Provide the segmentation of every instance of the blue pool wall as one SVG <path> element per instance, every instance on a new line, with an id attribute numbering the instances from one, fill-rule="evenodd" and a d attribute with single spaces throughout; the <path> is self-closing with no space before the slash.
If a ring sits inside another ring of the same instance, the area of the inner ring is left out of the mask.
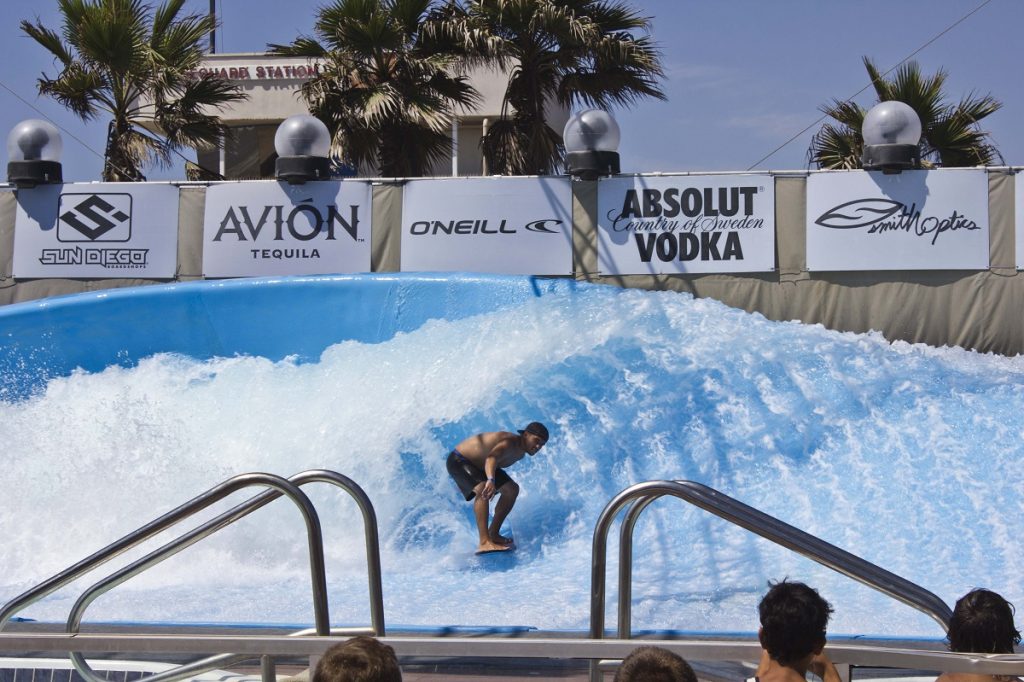
<path id="1" fill-rule="evenodd" d="M 199 359 L 251 355 L 277 360 L 292 356 L 299 362 L 316 360 L 327 346 L 347 340 L 371 343 L 385 341 L 398 333 L 415 330 L 431 319 L 461 319 L 549 294 L 599 286 L 566 279 L 465 274 L 426 275 L 398 273 L 351 275 L 260 278 L 182 283 L 109 290 L 40 300 L 0 307 L 0 399 L 21 398 L 40 388 L 51 378 L 68 375 L 77 368 L 95 372 L 112 365 L 130 366 L 155 353 L 178 353 Z"/>

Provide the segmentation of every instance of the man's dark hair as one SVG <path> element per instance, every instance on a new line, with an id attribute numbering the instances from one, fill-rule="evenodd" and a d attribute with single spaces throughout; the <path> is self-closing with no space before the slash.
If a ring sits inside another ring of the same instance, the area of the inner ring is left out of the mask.
<path id="1" fill-rule="evenodd" d="M 950 650 L 956 652 L 989 653 L 1013 653 L 1015 645 L 1021 642 L 1021 636 L 1014 624 L 1014 606 L 1000 595 L 987 589 L 975 589 L 961 597 L 957 602 L 949 623 L 948 639 Z"/>
<path id="2" fill-rule="evenodd" d="M 401 682 L 402 674 L 393 648 L 367 636 L 357 636 L 329 648 L 317 664 L 311 682 Z"/>
<path id="3" fill-rule="evenodd" d="M 546 443 L 549 439 L 549 433 L 547 427 L 543 424 L 539 422 L 531 422 L 523 429 L 518 432 L 521 434 L 526 433 L 530 433 L 539 437 Z"/>
<path id="4" fill-rule="evenodd" d="M 615 676 L 614 682 L 697 682 L 697 677 L 692 669 L 686 661 L 677 655 L 660 647 L 650 646 L 642 646 L 635 649 L 624 659 Z"/>
<path id="5" fill-rule="evenodd" d="M 803 583 L 783 581 L 769 584 L 770 588 L 758 605 L 761 627 L 761 643 L 771 658 L 781 665 L 788 666 L 799 661 L 824 644 L 828 620 L 833 610 L 830 604 L 814 589 Z"/>

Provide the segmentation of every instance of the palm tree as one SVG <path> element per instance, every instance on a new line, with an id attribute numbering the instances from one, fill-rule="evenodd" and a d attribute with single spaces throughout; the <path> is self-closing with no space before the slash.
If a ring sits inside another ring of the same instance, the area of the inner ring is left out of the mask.
<path id="1" fill-rule="evenodd" d="M 892 100 L 904 102 L 913 108 L 921 119 L 922 129 L 920 155 L 924 167 L 959 167 L 991 164 L 1001 157 L 996 147 L 989 142 L 989 133 L 980 128 L 979 122 L 1002 107 L 1002 103 L 988 95 L 980 97 L 969 94 L 954 104 L 947 102 L 943 87 L 948 74 L 942 69 L 932 76 L 923 76 L 917 62 L 908 62 L 897 69 L 891 80 L 885 77 L 867 56 L 863 60 L 879 102 Z M 860 168 L 863 145 L 861 129 L 867 111 L 851 101 L 835 101 L 820 108 L 835 121 L 825 123 L 812 140 L 808 153 L 809 162 L 826 169 L 843 169 Z"/>
<path id="2" fill-rule="evenodd" d="M 52 97 L 86 121 L 104 112 L 110 115 L 102 176 L 104 181 L 143 181 L 142 167 L 150 163 L 170 164 L 173 154 L 184 148 L 222 144 L 226 128 L 216 116 L 206 113 L 208 109 L 246 98 L 227 81 L 216 77 L 195 78 L 191 73 L 203 59 L 201 44 L 213 26 L 213 18 L 199 15 L 179 16 L 185 0 L 167 0 L 154 11 L 151 6 L 137 0 L 57 0 L 63 18 L 60 34 L 38 22 L 21 21 L 22 30 L 45 48 L 60 62 L 62 70 L 54 79 L 43 75 L 38 82 L 39 93 Z M 163 131 L 160 137 L 142 128 L 142 121 L 152 121 Z"/>
<path id="3" fill-rule="evenodd" d="M 446 21 L 438 27 L 456 32 L 465 48 L 512 71 L 503 101 L 501 118 L 491 125 L 482 143 L 490 171 L 501 174 L 550 174 L 560 165 L 563 153 L 561 135 L 547 124 L 545 107 L 553 101 L 567 107 L 582 105 L 603 108 L 632 104 L 644 97 L 666 98 L 656 83 L 663 75 L 656 46 L 646 35 L 633 35 L 637 31 L 649 32 L 649 20 L 639 15 L 625 3 L 612 0 L 450 0 L 443 10 Z"/>
<path id="4" fill-rule="evenodd" d="M 333 153 L 349 166 L 374 166 L 380 175 L 390 177 L 415 177 L 427 173 L 435 163 L 451 155 L 451 122 L 455 107 L 471 107 L 480 97 L 464 76 L 456 74 L 460 59 L 454 50 L 423 29 L 438 20 L 430 0 L 337 0 L 319 10 L 314 28 L 315 38 L 301 37 L 289 45 L 268 45 L 272 54 L 310 57 L 320 62 L 319 74 L 303 85 L 302 94 L 312 114 L 325 122 L 333 137 Z"/>

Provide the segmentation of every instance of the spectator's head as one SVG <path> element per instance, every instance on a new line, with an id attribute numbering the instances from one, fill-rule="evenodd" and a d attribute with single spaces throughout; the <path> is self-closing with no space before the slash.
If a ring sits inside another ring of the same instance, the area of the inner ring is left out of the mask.
<path id="1" fill-rule="evenodd" d="M 758 606 L 761 628 L 759 635 L 761 644 L 773 660 L 784 666 L 790 666 L 823 649 L 826 641 L 826 628 L 832 609 L 829 603 L 814 589 L 802 583 L 782 581 L 772 584 Z"/>
<path id="2" fill-rule="evenodd" d="M 1020 643 L 1021 637 L 1014 624 L 1014 608 L 1010 603 L 998 594 L 986 589 L 975 589 L 960 598 L 957 602 L 949 624 L 948 638 L 950 650 L 956 652 L 989 653 L 1014 653 L 1014 645 Z"/>
<path id="3" fill-rule="evenodd" d="M 401 682 L 402 676 L 394 650 L 371 637 L 357 636 L 342 643 L 336 644 L 328 649 L 318 663 L 313 674 L 312 682 Z"/>
<path id="4" fill-rule="evenodd" d="M 685 660 L 673 653 L 662 648 L 653 646 L 642 646 L 635 649 L 624 659 L 615 676 L 614 682 L 698 682 L 695 673 Z"/>

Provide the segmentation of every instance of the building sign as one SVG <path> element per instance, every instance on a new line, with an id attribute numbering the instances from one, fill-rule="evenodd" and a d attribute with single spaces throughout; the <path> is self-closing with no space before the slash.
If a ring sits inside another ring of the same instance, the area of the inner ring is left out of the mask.
<path id="1" fill-rule="evenodd" d="M 814 271 L 958 269 L 981 270 L 989 267 L 988 181 L 985 170 L 935 170 L 931 171 L 909 171 L 893 175 L 862 171 L 815 173 L 808 177 L 806 218 L 807 268 Z"/>
<path id="2" fill-rule="evenodd" d="M 721 273 L 770 271 L 775 269 L 775 198 L 773 177 L 764 175 L 689 175 L 601 179 L 598 185 L 598 260 L 602 274 Z"/>
<path id="3" fill-rule="evenodd" d="M 401 271 L 460 271 L 508 274 L 563 275 L 572 273 L 572 199 L 570 179 L 563 177 L 539 178 L 461 178 L 450 180 L 409 180 L 404 188 L 401 245 Z"/>
<path id="4" fill-rule="evenodd" d="M 249 181 L 212 185 L 207 189 L 204 219 L 203 271 L 206 277 L 324 274 L 370 272 L 370 238 L 371 188 L 369 183 L 348 181 L 321 181 L 295 185 L 274 181 Z"/>
<path id="5" fill-rule="evenodd" d="M 208 64 L 188 72 L 189 77 L 198 78 L 209 76 L 217 76 L 223 79 L 232 81 L 269 80 L 298 80 L 305 81 L 319 75 L 320 67 L 319 63 L 303 63 L 285 64 L 276 61 L 267 63 L 243 63 L 227 65 Z"/>
<path id="6" fill-rule="evenodd" d="M 17 197 L 13 266 L 13 276 L 28 278 L 172 278 L 176 275 L 178 220 L 178 188 L 172 185 L 132 183 L 96 183 L 83 184 L 46 185 L 19 191 Z"/>

